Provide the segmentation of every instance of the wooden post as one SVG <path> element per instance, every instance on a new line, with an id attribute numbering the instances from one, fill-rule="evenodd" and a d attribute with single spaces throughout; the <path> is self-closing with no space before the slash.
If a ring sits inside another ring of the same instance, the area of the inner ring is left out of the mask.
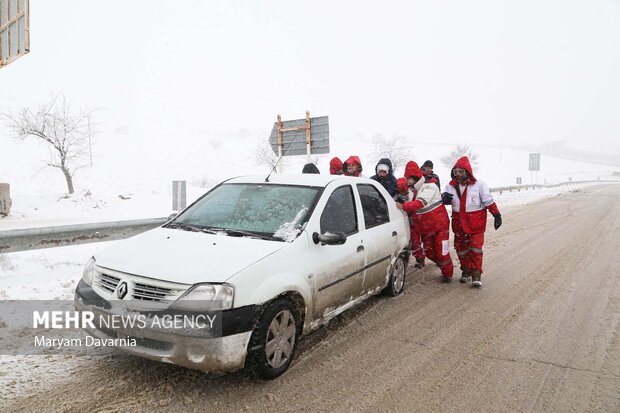
<path id="1" fill-rule="evenodd" d="M 277 127 L 278 149 L 278 163 L 276 167 L 276 171 L 277 173 L 281 173 L 281 169 L 279 161 L 281 158 L 283 154 L 282 141 L 281 132 L 282 134 L 282 125 L 281 116 L 279 113 L 277 116 Z"/>
<path id="2" fill-rule="evenodd" d="M 307 156 L 307 162 L 311 162 L 311 158 L 310 133 L 310 112 L 306 110 L 306 122 L 305 120 L 306 129 L 305 127 L 306 132 L 306 136 Z"/>
<path id="3" fill-rule="evenodd" d="M 25 11 L 26 11 L 24 20 L 25 28 L 25 51 L 28 52 L 30 51 L 30 30 L 29 32 L 30 23 L 29 19 L 30 13 L 29 0 L 25 0 Z"/>
<path id="4" fill-rule="evenodd" d="M 279 113 L 277 116 L 277 137 L 278 141 L 277 142 L 279 148 L 282 144 L 281 139 L 281 133 L 282 125 L 281 116 Z"/>

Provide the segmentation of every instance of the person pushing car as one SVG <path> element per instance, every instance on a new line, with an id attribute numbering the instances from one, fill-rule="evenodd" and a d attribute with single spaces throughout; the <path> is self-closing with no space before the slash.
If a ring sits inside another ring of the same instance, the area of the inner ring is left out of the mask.
<path id="1" fill-rule="evenodd" d="M 442 274 L 442 281 L 448 283 L 452 281 L 453 271 L 453 263 L 449 251 L 449 219 L 438 188 L 435 183 L 426 183 L 422 173 L 416 162 L 410 160 L 405 167 L 405 178 L 413 184 L 416 191 L 414 200 L 403 204 L 397 204 L 398 209 L 403 210 L 413 217 L 415 213 L 415 225 L 419 225 L 419 229 L 422 239 L 424 255 L 439 266 Z"/>

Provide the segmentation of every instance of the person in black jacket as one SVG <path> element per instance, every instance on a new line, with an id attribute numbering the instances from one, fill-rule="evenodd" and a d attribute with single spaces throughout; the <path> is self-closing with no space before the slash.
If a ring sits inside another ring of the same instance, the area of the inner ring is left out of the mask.
<path id="1" fill-rule="evenodd" d="M 376 175 L 374 175 L 370 178 L 380 183 L 388 192 L 393 198 L 398 192 L 397 189 L 397 178 L 393 175 L 393 171 L 392 162 L 387 158 L 380 159 L 375 168 Z"/>
<path id="2" fill-rule="evenodd" d="M 439 175 L 434 174 L 433 171 L 433 162 L 430 160 L 426 160 L 420 168 L 422 170 L 424 177 L 426 183 L 435 183 L 441 191 L 440 180 L 438 176 Z"/>
<path id="3" fill-rule="evenodd" d="M 302 170 L 302 174 L 320 174 L 320 172 L 317 166 L 313 163 L 309 163 L 305 164 Z"/>

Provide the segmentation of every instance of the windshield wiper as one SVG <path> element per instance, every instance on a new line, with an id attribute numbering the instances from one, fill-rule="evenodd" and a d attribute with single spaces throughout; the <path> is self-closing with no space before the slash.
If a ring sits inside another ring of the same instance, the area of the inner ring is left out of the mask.
<path id="1" fill-rule="evenodd" d="M 183 223 L 175 222 L 174 222 L 165 226 L 166 228 L 179 229 L 187 231 L 196 232 L 202 232 L 211 234 L 215 234 L 215 232 L 209 229 L 202 228 Z"/>
<path id="2" fill-rule="evenodd" d="M 209 229 L 215 231 L 221 231 L 226 233 L 227 235 L 235 237 L 251 237 L 269 240 L 275 240 L 272 236 L 246 231 L 233 229 L 221 228 L 214 228 L 210 227 Z"/>

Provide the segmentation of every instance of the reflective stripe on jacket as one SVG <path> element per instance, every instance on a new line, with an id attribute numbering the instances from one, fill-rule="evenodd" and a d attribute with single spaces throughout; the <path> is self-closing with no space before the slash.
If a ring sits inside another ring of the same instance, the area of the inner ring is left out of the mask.
<path id="1" fill-rule="evenodd" d="M 445 207 L 441 201 L 441 196 L 437 185 L 433 183 L 425 183 L 424 179 L 420 179 L 414 187 L 417 191 L 416 197 L 413 201 L 403 204 L 403 209 L 408 213 L 415 217 L 414 221 L 419 224 L 421 234 L 430 234 L 442 230 L 448 230 L 449 226 L 449 219 Z"/>
<path id="2" fill-rule="evenodd" d="M 487 213 L 487 209 L 494 215 L 499 214 L 499 211 L 495 203 L 488 187 L 485 183 L 476 179 L 473 174 L 469 161 L 466 157 L 462 157 L 456 162 L 454 168 L 462 168 L 468 171 L 470 177 L 467 181 L 464 191 L 459 195 L 459 183 L 451 173 L 453 178 L 446 187 L 444 191 L 452 195 L 452 218 L 453 222 L 452 227 L 453 231 L 457 232 L 454 222 L 455 219 L 460 220 L 460 227 L 466 234 L 472 234 L 486 231 Z"/>

